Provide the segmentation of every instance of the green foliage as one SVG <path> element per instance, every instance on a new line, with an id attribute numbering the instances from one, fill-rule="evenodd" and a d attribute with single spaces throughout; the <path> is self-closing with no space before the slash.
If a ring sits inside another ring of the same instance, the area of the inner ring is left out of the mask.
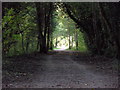
<path id="1" fill-rule="evenodd" d="M 65 5 L 65 10 L 71 18 L 72 19 L 74 20 L 80 29 L 84 34 L 86 44 L 88 48 L 88 50 L 94 54 L 105 55 L 111 57 L 116 57 L 116 55 L 119 59 L 120 55 L 119 53 L 120 49 L 120 42 L 119 38 L 120 34 L 119 25 L 119 8 L 119 3 L 95 3 L 88 2 L 84 3 L 64 3 Z"/>
<path id="2" fill-rule="evenodd" d="M 71 2 L 69 3 L 54 3 L 54 12 L 49 6 L 53 4 L 47 3 L 38 3 L 38 9 L 36 9 L 35 3 L 25 3 L 23 2 L 18 4 L 22 7 L 17 7 L 14 2 L 15 7 L 10 6 L 4 7 L 4 13 L 2 19 L 3 42 L 3 49 L 4 55 L 16 55 L 33 52 L 34 51 L 38 51 L 41 43 L 44 47 L 48 47 L 53 42 L 55 48 L 59 48 L 56 46 L 61 46 L 61 44 L 67 47 L 67 48 L 76 50 L 85 51 L 89 50 L 91 53 L 95 54 L 104 55 L 112 57 L 120 57 L 120 32 L 119 28 L 120 28 L 119 20 L 120 20 L 118 7 L 119 9 L 119 4 L 115 3 L 89 3 L 91 2 L 81 3 L 82 2 L 76 3 Z M 38 10 L 40 9 L 41 11 Z"/>
<path id="3" fill-rule="evenodd" d="M 84 52 L 88 51 L 85 40 L 84 35 L 84 33 L 80 32 L 79 32 L 78 36 L 79 34 L 78 38 L 79 44 L 78 50 Z"/>
<path id="4" fill-rule="evenodd" d="M 6 7 L 5 12 L 5 16 L 3 16 L 2 22 L 3 38 L 3 52 L 8 56 L 17 55 L 22 54 L 26 52 L 29 53 L 27 52 L 32 52 L 37 49 L 34 46 L 36 46 L 37 37 L 36 33 L 37 34 L 36 24 L 35 17 L 36 19 L 35 13 L 35 9 L 31 6 L 28 5 L 27 7 L 22 10 L 18 13 L 15 12 L 15 9 L 11 8 L 12 9 L 7 9 Z M 25 50 L 25 48 L 29 48 L 29 51 L 26 51 L 28 50 L 23 51 L 23 47 Z M 30 48 L 33 46 L 34 48 Z M 25 4 L 24 2 L 23 7 Z M 28 12 L 30 13 L 27 13 Z"/>
<path id="5" fill-rule="evenodd" d="M 59 7 L 55 10 L 57 11 L 54 11 L 54 16 L 53 20 L 54 26 L 53 34 L 54 42 L 54 46 L 58 48 L 72 48 L 69 50 L 76 50 L 76 43 L 74 43 L 78 41 L 78 50 L 83 51 L 87 51 L 87 50 L 84 40 L 84 34 L 80 32 L 80 30 L 76 28 L 76 25 L 74 21 L 64 12 L 63 12 L 62 8 L 58 6 Z M 57 47 L 55 44 L 57 43 Z M 76 35 L 77 32 L 77 37 Z M 57 41 L 56 40 L 57 38 Z"/>

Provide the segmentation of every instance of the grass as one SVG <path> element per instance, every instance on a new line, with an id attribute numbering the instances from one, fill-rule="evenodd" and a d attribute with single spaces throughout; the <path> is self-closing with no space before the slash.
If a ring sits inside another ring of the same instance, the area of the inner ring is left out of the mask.
<path id="1" fill-rule="evenodd" d="M 74 48 L 68 49 L 66 50 L 78 51 L 83 52 L 87 52 L 88 51 L 86 47 L 78 47 L 78 50 L 76 50 L 76 47 L 72 47 Z"/>
<path id="2" fill-rule="evenodd" d="M 59 49 L 61 48 L 53 48 L 53 50 Z"/>

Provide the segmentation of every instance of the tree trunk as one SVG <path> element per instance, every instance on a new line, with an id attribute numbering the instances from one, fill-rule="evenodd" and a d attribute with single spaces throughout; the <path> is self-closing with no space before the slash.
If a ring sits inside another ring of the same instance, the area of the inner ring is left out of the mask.
<path id="1" fill-rule="evenodd" d="M 115 41 L 117 49 L 117 58 L 119 58 L 120 60 L 120 42 L 119 37 L 120 39 L 119 35 L 120 37 L 119 33 L 120 35 L 119 24 L 118 23 L 120 22 L 117 22 L 119 18 L 118 18 L 120 14 L 119 13 L 119 8 L 118 10 L 119 6 L 120 8 L 119 3 L 111 3 L 113 4 L 108 6 L 112 8 L 110 10 L 109 8 L 111 15 L 111 17 L 114 17 L 114 21 L 113 19 L 110 24 L 110 19 L 109 21 L 106 15 L 105 11 L 102 5 L 102 3 L 99 3 L 99 5 L 100 13 L 102 17 L 104 22 L 107 27 L 111 32 L 110 36 L 112 37 L 110 38 L 114 38 L 114 39 L 113 43 Z M 112 26 L 111 24 L 112 22 Z"/>
<path id="2" fill-rule="evenodd" d="M 69 38 L 69 49 L 71 49 L 71 45 L 70 34 L 68 40 Z"/>
<path id="3" fill-rule="evenodd" d="M 74 34 L 72 37 L 72 46 L 71 46 L 73 49 L 74 38 L 73 39 Z"/>
<path id="4" fill-rule="evenodd" d="M 50 42 L 50 50 L 53 50 L 53 40 L 51 35 Z"/>
<path id="5" fill-rule="evenodd" d="M 76 50 L 78 50 L 78 33 L 76 29 L 75 31 L 75 38 Z"/>
<path id="6" fill-rule="evenodd" d="M 57 37 L 56 40 L 55 46 L 57 49 L 57 43 L 58 45 Z"/>
<path id="7" fill-rule="evenodd" d="M 45 4 L 41 3 L 35 3 L 36 5 L 37 14 L 37 18 L 38 24 L 39 32 L 38 36 L 40 37 L 40 52 L 45 53 L 47 53 L 49 48 L 49 42 L 50 38 L 49 40 L 50 36 L 49 33 L 50 35 L 50 20 L 52 8 L 52 3 L 43 3 Z"/>
<path id="8" fill-rule="evenodd" d="M 21 33 L 22 43 L 21 42 L 22 46 L 23 54 L 25 52 L 24 47 L 24 37 L 23 33 Z"/>
<path id="9" fill-rule="evenodd" d="M 46 33 L 45 33 L 46 32 L 46 29 L 45 29 L 45 22 L 44 22 L 45 21 L 45 9 L 43 3 L 39 3 L 37 2 L 37 3 L 35 3 L 36 4 L 36 11 L 37 11 L 37 23 L 38 23 L 38 29 L 39 31 L 38 31 L 39 33 L 38 33 L 38 37 L 41 37 L 39 38 L 39 42 L 40 42 L 40 53 L 46 53 L 46 51 L 47 49 L 46 49 Z M 44 31 L 44 35 L 43 35 L 43 31 Z M 45 30 L 45 31 L 44 30 Z"/>
<path id="10" fill-rule="evenodd" d="M 40 42 L 39 38 L 41 37 L 38 37 L 37 42 L 37 51 L 40 51 Z"/>
<path id="11" fill-rule="evenodd" d="M 29 45 L 30 41 L 29 43 L 29 38 L 27 38 L 26 45 L 26 51 L 28 54 Z"/>

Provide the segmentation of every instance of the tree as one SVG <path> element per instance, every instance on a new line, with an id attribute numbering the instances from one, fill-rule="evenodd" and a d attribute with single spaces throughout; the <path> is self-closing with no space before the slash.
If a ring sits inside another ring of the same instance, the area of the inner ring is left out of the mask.
<path id="1" fill-rule="evenodd" d="M 50 29 L 50 22 L 51 18 L 50 20 L 51 16 L 52 12 L 51 14 L 52 10 L 52 3 L 35 3 L 36 5 L 37 16 L 37 20 L 39 32 L 38 39 L 39 37 L 40 51 L 42 53 L 47 53 L 47 52 L 49 48 L 49 41 L 50 35 L 49 37 Z"/>
<path id="2" fill-rule="evenodd" d="M 120 7 L 119 3 L 64 3 L 63 6 L 65 8 L 65 12 L 70 16 L 70 18 L 74 20 L 80 29 L 81 30 L 83 31 L 86 36 L 86 42 L 89 49 L 93 54 L 97 54 L 111 56 L 113 57 L 117 55 L 118 58 L 119 54 L 119 35 L 118 37 L 119 29 L 119 24 L 118 22 L 119 18 L 119 14 L 120 16 L 118 8 Z M 117 14 L 118 16 L 116 16 Z M 114 47 L 114 51 L 113 49 Z"/>

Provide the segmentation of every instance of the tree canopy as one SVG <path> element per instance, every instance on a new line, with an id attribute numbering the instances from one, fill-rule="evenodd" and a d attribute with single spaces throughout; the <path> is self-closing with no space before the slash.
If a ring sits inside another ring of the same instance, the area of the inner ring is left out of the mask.
<path id="1" fill-rule="evenodd" d="M 3 3 L 3 13 L 2 20 L 3 42 L 3 53 L 6 55 L 12 55 L 17 54 L 30 53 L 35 51 L 39 51 L 41 53 L 46 53 L 50 50 L 57 47 L 57 44 L 60 44 L 61 40 L 63 45 L 64 44 L 69 47 L 69 49 L 75 48 L 76 50 L 80 50 L 79 48 L 83 47 L 89 51 L 94 55 L 94 54 L 103 55 L 111 57 L 115 57 L 120 58 L 120 13 L 119 9 L 120 7 L 120 3 L 116 3 L 86 2 L 68 2 L 59 3 L 51 2 L 45 2 L 47 3 L 39 2 L 31 3 L 19 2 L 13 3 L 8 2 L 10 3 Z"/>

